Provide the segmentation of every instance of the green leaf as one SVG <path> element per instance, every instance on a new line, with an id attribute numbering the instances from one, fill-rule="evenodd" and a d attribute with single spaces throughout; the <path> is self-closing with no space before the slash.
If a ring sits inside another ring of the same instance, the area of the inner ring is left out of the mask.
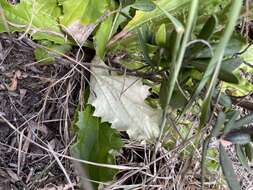
<path id="1" fill-rule="evenodd" d="M 150 0 L 136 0 L 134 4 L 131 5 L 132 8 L 142 11 L 148 11 L 146 12 L 154 10 L 156 7 L 156 5 Z"/>
<path id="2" fill-rule="evenodd" d="M 205 175 L 204 170 L 205 165 L 204 165 L 207 154 L 209 144 L 212 137 L 218 137 L 220 131 L 222 126 L 225 122 L 226 116 L 224 113 L 225 112 L 220 112 L 217 119 L 216 123 L 212 130 L 210 135 L 207 137 L 206 138 L 203 143 L 202 148 L 201 166 L 201 179 L 202 189 L 204 185 L 204 179 Z"/>
<path id="3" fill-rule="evenodd" d="M 224 93 L 221 93 L 219 101 L 220 104 L 226 108 L 231 108 L 232 106 L 232 102 L 231 98 Z"/>
<path id="4" fill-rule="evenodd" d="M 202 188 L 203 188 L 204 182 L 205 172 L 204 174 L 205 165 L 204 165 L 207 154 L 209 144 L 212 137 L 218 137 L 220 131 L 222 126 L 225 122 L 226 116 L 224 113 L 225 112 L 220 112 L 217 119 L 216 123 L 212 130 L 210 135 L 207 137 L 206 138 L 203 143 L 202 148 L 201 166 L 201 180 Z"/>
<path id="5" fill-rule="evenodd" d="M 102 59 L 104 58 L 105 54 L 106 46 L 109 39 L 109 36 L 112 28 L 113 22 L 113 16 L 109 16 L 100 26 L 97 32 L 96 31 L 95 40 L 95 44 L 96 54 Z"/>
<path id="6" fill-rule="evenodd" d="M 212 36 L 216 28 L 217 24 L 217 17 L 214 15 L 212 15 L 205 23 L 200 32 L 198 36 L 197 35 L 197 39 L 205 40 L 207 43 Z M 193 44 L 192 44 L 189 49 L 190 54 L 189 56 L 193 58 L 195 57 L 198 52 L 202 51 L 202 49 L 205 49 L 206 44 L 200 43 L 201 42 L 197 42 Z M 210 49 L 208 50 L 209 52 L 207 53 L 210 53 Z"/>
<path id="7" fill-rule="evenodd" d="M 160 10 L 162 9 L 157 8 L 150 12 L 136 11 L 136 13 L 134 17 L 128 24 L 124 29 L 123 32 L 131 31 L 137 28 L 141 25 L 150 21 L 152 21 L 155 23 L 160 21 L 165 18 L 164 12 Z M 178 14 L 182 13 L 182 10 L 187 11 L 189 10 L 189 4 L 193 1 L 189 0 L 169 0 L 171 1 L 165 0 L 156 0 L 158 1 L 153 1 L 155 2 L 157 6 L 161 7 L 168 12 L 174 16 Z M 203 1 L 199 4 L 201 13 L 205 15 L 211 12 L 211 14 L 218 10 L 220 10 L 218 6 L 225 5 L 226 5 L 231 1 L 227 0 L 222 1 L 220 0 L 211 0 L 207 1 Z"/>
<path id="8" fill-rule="evenodd" d="M 182 25 L 179 21 L 160 6 L 158 6 L 164 13 L 172 22 L 177 32 L 176 42 L 174 47 L 172 61 L 173 65 L 171 66 L 172 68 L 171 74 L 169 77 L 169 87 L 168 91 L 167 102 L 170 102 L 174 91 L 176 82 L 183 62 L 183 60 L 186 50 L 188 41 L 189 41 L 192 29 L 193 29 L 195 18 L 196 20 L 198 9 L 198 5 L 199 1 L 197 0 L 193 0 L 190 7 L 190 11 L 188 16 L 185 33 L 183 37 L 182 37 L 184 30 L 183 26 Z M 182 43 L 181 43 L 181 39 L 182 39 Z M 180 47 L 180 42 L 181 44 L 181 46 Z"/>
<path id="9" fill-rule="evenodd" d="M 176 109 L 181 108 L 187 103 L 187 99 L 186 98 L 178 88 L 175 88 L 173 92 L 173 94 L 171 100 L 169 104 L 171 107 Z M 169 85 L 169 83 L 168 78 L 161 83 L 161 85 L 159 93 L 159 100 L 162 110 L 163 108 L 164 110 L 168 103 L 167 100 Z"/>
<path id="10" fill-rule="evenodd" d="M 54 62 L 55 58 L 56 55 L 57 57 L 57 52 L 59 52 L 59 54 L 64 54 L 69 51 L 71 50 L 71 45 L 66 44 L 62 45 L 53 44 L 49 44 L 47 45 L 46 45 L 49 50 L 47 50 L 44 48 L 39 48 L 39 47 L 35 49 L 34 53 L 36 61 L 42 62 L 45 63 L 50 63 Z M 53 51 L 50 51 L 51 50 Z"/>
<path id="11" fill-rule="evenodd" d="M 48 51 L 42 48 L 36 48 L 34 51 L 34 53 L 36 61 L 42 62 L 45 63 L 51 63 L 55 60 L 53 58 L 49 56 Z"/>
<path id="12" fill-rule="evenodd" d="M 187 99 L 181 90 L 178 89 L 178 87 L 176 87 L 173 92 L 171 100 L 169 104 L 172 108 L 177 109 L 184 107 L 187 103 L 188 100 Z"/>
<path id="13" fill-rule="evenodd" d="M 46 39 L 61 44 L 65 43 L 64 35 L 61 31 L 59 25 L 57 21 L 57 17 L 59 17 L 61 13 L 60 6 L 59 8 L 57 4 L 57 0 L 35 0 L 37 1 L 29 0 L 23 0 L 19 3 L 17 5 L 13 5 L 9 4 L 6 0 L 0 0 L 0 3 L 3 9 L 4 16 L 9 24 L 10 31 L 24 31 L 28 30 L 29 33 L 32 34 L 33 39 L 40 40 Z M 2 18 L 0 18 L 0 32 L 5 32 L 6 30 L 3 24 Z"/>
<path id="14" fill-rule="evenodd" d="M 156 34 L 155 38 L 156 44 L 160 46 L 164 46 L 166 43 L 166 38 L 167 34 L 166 30 L 166 26 L 167 25 L 164 24 L 160 25 L 160 26 Z"/>
<path id="15" fill-rule="evenodd" d="M 147 64 L 151 65 L 149 66 L 154 66 L 154 65 L 150 58 L 149 54 L 147 40 L 148 42 L 148 27 L 146 26 L 144 26 L 139 29 L 138 30 L 138 36 L 140 49 L 142 50 L 144 58 Z"/>
<path id="16" fill-rule="evenodd" d="M 84 43 L 99 23 L 99 19 L 103 16 L 107 8 L 109 8 L 110 4 L 108 0 L 66 0 L 62 2 L 63 12 L 63 14 L 60 18 L 60 22 L 62 26 L 62 28 L 70 34 L 76 41 L 80 43 Z"/>
<path id="17" fill-rule="evenodd" d="M 248 142 L 245 146 L 244 144 L 245 149 L 245 153 L 248 159 L 252 162 L 253 160 L 253 146 L 251 141 L 249 144 Z"/>
<path id="18" fill-rule="evenodd" d="M 248 162 L 244 151 L 242 145 L 236 144 L 235 147 L 236 153 L 238 158 L 242 165 L 243 166 L 246 168 L 249 168 Z"/>
<path id="19" fill-rule="evenodd" d="M 127 5 L 130 5 L 136 2 L 134 1 L 136 0 L 120 0 L 119 2 L 121 3 L 122 7 L 125 7 L 123 8 L 128 7 L 130 7 Z"/>
<path id="20" fill-rule="evenodd" d="M 180 117 L 179 118 L 180 120 L 186 111 L 192 104 L 194 101 L 199 95 L 209 80 L 210 83 L 205 96 L 203 105 L 203 113 L 201 110 L 201 126 L 204 125 L 206 120 L 208 116 L 208 112 L 210 104 L 211 98 L 213 95 L 214 90 L 217 80 L 218 75 L 220 71 L 220 67 L 222 66 L 222 61 L 225 51 L 227 45 L 234 30 L 241 8 L 242 4 L 242 0 L 236 0 L 232 2 L 232 4 L 231 9 L 229 14 L 231 18 L 227 24 L 226 28 L 221 38 L 218 46 L 215 50 L 214 54 L 210 61 L 201 81 L 200 82 L 198 86 L 185 108 L 182 112 Z"/>
<path id="21" fill-rule="evenodd" d="M 217 24 L 218 21 L 216 16 L 214 15 L 212 15 L 205 23 L 199 34 L 197 38 L 200 39 L 209 40 L 214 32 L 216 28 Z"/>
<path id="22" fill-rule="evenodd" d="M 171 57 L 171 62 L 175 65 L 169 66 L 171 67 L 176 70 L 177 70 L 181 67 L 182 61 L 182 54 L 184 53 L 188 34 L 192 24 L 191 21 L 189 21 L 187 29 L 187 35 L 184 39 L 184 42 L 181 48 L 180 46 L 183 36 L 183 34 L 185 30 L 183 24 L 176 18 L 167 11 L 158 5 L 157 6 L 165 15 L 172 23 L 175 29 L 174 31 L 173 29 L 171 36 L 169 40 L 169 44 L 166 44 L 167 47 L 169 51 L 168 55 Z M 173 89 L 175 85 L 169 84 L 171 89 L 168 89 L 168 98 L 167 102 L 171 102 L 168 100 L 171 99 Z M 179 73 L 177 73 L 174 71 L 172 71 L 173 75 L 173 76 L 169 77 L 173 80 L 175 80 L 175 79 Z M 192 17 L 194 16 L 194 12 L 197 10 L 193 10 L 193 14 L 190 16 Z M 177 60 L 178 58 L 179 52 L 181 56 L 179 60 Z M 181 49 L 181 51 L 180 52 L 180 47 Z"/>
<path id="23" fill-rule="evenodd" d="M 219 134 L 222 126 L 225 122 L 226 118 L 226 114 L 225 116 L 224 112 L 220 112 L 217 119 L 216 123 L 210 135 L 212 137 L 218 137 Z"/>
<path id="24" fill-rule="evenodd" d="M 125 29 L 123 30 L 128 31 L 138 28 L 139 26 L 152 20 L 160 20 L 162 16 L 164 19 L 165 17 L 163 11 L 158 8 L 156 8 L 156 9 L 150 12 L 136 11 L 136 13 L 134 17 L 128 24 L 125 28 Z M 189 0 L 171 0 L 169 1 L 165 0 L 161 0 L 157 2 L 157 4 L 158 6 L 171 13 L 179 12 L 181 10 L 191 1 Z"/>
<path id="25" fill-rule="evenodd" d="M 230 131 L 235 128 L 235 124 L 236 118 L 237 120 L 240 114 L 238 111 L 234 111 L 232 117 L 231 118 L 226 125 L 224 129 L 224 134 L 226 134 Z"/>
<path id="26" fill-rule="evenodd" d="M 166 109 L 164 108 L 166 107 L 168 103 L 167 101 L 169 86 L 169 82 L 167 78 L 166 80 L 164 80 L 162 81 L 159 93 L 159 98 L 160 104 L 162 109 Z"/>
<path id="27" fill-rule="evenodd" d="M 235 55 L 237 53 L 241 51 L 242 47 L 244 47 L 246 43 L 244 39 L 238 34 L 237 33 L 233 33 L 230 40 L 229 40 L 227 45 L 225 49 L 224 50 L 224 57 L 231 57 Z M 197 58 L 211 58 L 212 56 L 211 52 L 210 51 L 209 47 L 203 47 L 201 51 L 199 51 L 196 55 Z M 219 44 L 216 42 L 211 44 L 214 50 L 218 48 Z M 221 34 L 220 34 L 216 37 L 218 41 L 221 37 Z"/>
<path id="28" fill-rule="evenodd" d="M 250 115 L 247 115 L 241 118 L 235 122 L 235 128 L 238 128 L 243 126 L 246 125 L 253 123 L 253 114 L 248 114 Z"/>
<path id="29" fill-rule="evenodd" d="M 234 171 L 233 167 L 232 162 L 228 156 L 225 149 L 222 144 L 220 144 L 219 148 L 220 156 L 219 154 L 220 160 L 220 162 L 222 169 L 224 175 L 230 189 L 233 190 L 240 190 L 241 188 L 241 187 L 237 179 L 237 177 Z"/>
<path id="30" fill-rule="evenodd" d="M 226 82 L 238 84 L 239 82 L 239 81 L 236 75 L 233 73 L 236 68 L 235 69 L 236 65 L 238 68 L 242 62 L 241 60 L 232 58 L 234 59 L 232 59 L 226 60 L 222 62 L 219 75 L 218 76 L 219 79 L 224 81 Z M 208 62 L 210 61 L 203 59 L 197 59 L 197 60 L 190 62 L 190 66 L 191 65 L 198 70 L 203 72 L 206 71 L 206 70 L 208 66 Z"/>
<path id="31" fill-rule="evenodd" d="M 61 18 L 61 24 L 62 24 L 67 27 L 73 23 L 78 21 L 80 24 L 84 24 L 84 25 L 92 23 L 95 23 L 99 17 L 100 17 L 104 14 L 105 10 L 108 6 L 108 0 L 66 0 L 62 2 L 63 10 L 64 15 Z"/>
<path id="32" fill-rule="evenodd" d="M 240 55 L 240 56 L 243 60 L 247 62 L 253 66 L 253 45 L 251 45 L 247 50 L 246 52 Z M 253 72 L 253 68 L 251 66 L 250 70 L 252 74 Z M 241 49 L 245 49 L 247 47 L 244 47 Z"/>
<path id="33" fill-rule="evenodd" d="M 236 73 L 237 78 L 239 78 L 239 82 L 238 84 L 228 83 L 224 82 L 223 85 L 223 89 L 229 92 L 231 96 L 239 97 L 246 96 L 252 92 L 253 92 L 253 87 L 252 83 L 244 78 L 241 77 L 239 72 L 238 74 Z"/>
<path id="34" fill-rule="evenodd" d="M 72 150 L 74 155 L 78 156 L 78 158 L 98 163 L 109 164 L 115 164 L 115 155 L 113 155 L 113 151 L 119 151 L 122 146 L 122 142 L 120 137 L 116 130 L 111 128 L 109 123 L 102 123 L 100 119 L 97 117 L 92 116 L 93 110 L 91 106 L 88 104 L 84 111 L 78 113 L 78 122 L 75 124 L 78 128 L 78 133 L 77 142 L 72 146 Z M 89 179 L 97 181 L 106 182 L 111 180 L 117 171 L 113 169 L 110 169 L 91 165 L 87 165 L 83 164 L 83 168 L 86 174 L 88 175 Z"/>
<path id="35" fill-rule="evenodd" d="M 247 133 L 243 132 L 245 131 L 235 130 L 237 131 L 232 131 L 226 134 L 225 135 L 223 138 L 224 140 L 229 141 L 234 144 L 239 144 L 241 145 L 246 144 L 250 142 L 251 142 L 251 135 Z"/>
<path id="36" fill-rule="evenodd" d="M 205 169 L 205 162 L 207 154 L 209 142 L 210 142 L 210 137 L 207 137 L 204 141 L 202 146 L 202 150 L 201 163 L 201 185 L 203 190 L 204 185 L 205 171 L 204 173 Z"/>

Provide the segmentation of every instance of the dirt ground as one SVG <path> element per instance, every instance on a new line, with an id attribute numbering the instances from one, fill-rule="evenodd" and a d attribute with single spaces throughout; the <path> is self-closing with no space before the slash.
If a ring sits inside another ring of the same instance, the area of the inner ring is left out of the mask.
<path id="1" fill-rule="evenodd" d="M 37 189 L 45 187 L 54 186 L 66 184 L 64 175 L 53 155 L 35 145 L 25 138 L 26 136 L 32 139 L 37 143 L 46 147 L 50 146 L 56 151 L 63 154 L 68 154 L 68 147 L 72 139 L 70 128 L 71 120 L 80 98 L 80 91 L 83 84 L 79 81 L 84 81 L 82 74 L 77 74 L 72 65 L 64 64 L 50 64 L 36 63 L 33 52 L 34 48 L 28 39 L 18 40 L 17 34 L 10 36 L 6 34 L 0 34 L 0 113 L 3 117 L 0 121 L 0 189 L 6 190 L 11 189 Z M 60 160 L 70 176 L 75 182 L 75 175 L 72 176 L 73 171 L 69 160 Z M 19 130 L 18 134 L 15 130 Z"/>

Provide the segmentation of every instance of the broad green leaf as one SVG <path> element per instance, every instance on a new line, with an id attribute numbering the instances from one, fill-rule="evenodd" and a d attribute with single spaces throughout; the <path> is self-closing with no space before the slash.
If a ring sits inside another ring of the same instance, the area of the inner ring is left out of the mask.
<path id="1" fill-rule="evenodd" d="M 231 108 L 232 106 L 232 102 L 231 98 L 224 93 L 222 92 L 220 96 L 219 103 L 226 108 Z"/>
<path id="2" fill-rule="evenodd" d="M 248 162 L 244 151 L 242 145 L 236 144 L 235 147 L 236 153 L 238 158 L 242 165 L 243 166 L 246 168 L 249 168 Z"/>
<path id="3" fill-rule="evenodd" d="M 240 70 L 244 73 L 248 74 L 252 76 L 253 74 L 253 46 L 251 45 L 247 50 L 246 52 L 240 55 L 240 57 L 248 64 L 250 65 L 245 65 L 240 68 Z M 247 91 L 243 94 L 250 93 L 253 91 L 253 84 L 249 81 L 245 81 L 245 78 L 244 80 L 244 89 Z M 241 86 L 237 86 L 240 88 L 243 84 L 239 85 Z M 238 74 L 240 74 L 239 71 Z"/>
<path id="4" fill-rule="evenodd" d="M 240 73 L 236 73 L 237 77 L 238 76 L 237 78 L 239 78 L 239 82 L 238 84 L 228 83 L 224 82 L 223 85 L 223 90 L 229 92 L 229 95 L 237 97 L 240 97 L 245 96 L 253 92 L 253 84 L 249 81 L 244 78 L 241 77 Z"/>
<path id="5" fill-rule="evenodd" d="M 58 43 L 65 43 L 64 35 L 61 31 L 58 23 L 57 22 L 57 17 L 59 17 L 61 13 L 60 6 L 59 8 L 57 4 L 57 0 L 35 0 L 37 1 L 29 0 L 21 0 L 21 2 L 16 5 L 11 5 L 5 0 L 0 0 L 0 3 L 3 9 L 3 12 L 8 24 L 11 31 L 26 31 L 32 35 L 33 39 L 40 40 L 44 40 L 44 39 L 52 41 Z M 2 18 L 0 18 L 0 32 L 5 32 L 6 30 L 3 24 Z"/>
<path id="6" fill-rule="evenodd" d="M 231 118 L 226 125 L 224 129 L 224 134 L 226 134 L 230 131 L 235 128 L 235 122 L 238 118 L 240 114 L 238 111 L 234 111 L 234 112 Z"/>
<path id="7" fill-rule="evenodd" d="M 100 26 L 94 38 L 96 53 L 101 59 L 103 59 L 105 55 L 106 46 L 109 39 L 109 36 L 112 28 L 113 22 L 113 16 L 109 16 Z"/>
<path id="8" fill-rule="evenodd" d="M 219 79 L 224 81 L 226 82 L 238 84 L 239 82 L 239 81 L 236 75 L 233 73 L 236 68 L 235 67 L 233 64 L 238 64 L 238 68 L 242 62 L 243 61 L 241 61 L 237 59 L 230 59 L 222 62 L 219 75 L 218 74 Z M 203 59 L 205 60 L 199 59 L 195 61 L 193 61 L 189 64 L 191 65 L 198 70 L 203 72 L 206 71 L 206 70 L 208 66 L 208 62 L 210 61 Z"/>
<path id="9" fill-rule="evenodd" d="M 77 142 L 72 146 L 72 151 L 75 156 L 78 156 L 78 158 L 94 162 L 106 164 L 115 164 L 115 155 L 113 155 L 113 151 L 119 151 L 123 144 L 119 135 L 117 131 L 111 128 L 109 123 L 102 123 L 100 119 L 96 117 L 92 116 L 93 112 L 92 108 L 89 104 L 84 111 L 79 112 L 78 116 L 78 120 L 76 124 L 78 128 L 77 134 L 78 134 L 77 138 Z M 106 182 L 111 180 L 117 171 L 112 169 L 105 168 L 91 165 L 87 165 L 83 164 L 83 168 L 89 179 L 97 181 Z"/>
<path id="10" fill-rule="evenodd" d="M 34 54 L 36 61 L 37 61 L 45 63 L 52 63 L 54 60 L 54 58 L 50 56 L 49 57 L 48 51 L 42 48 L 37 48 L 34 50 Z"/>
<path id="11" fill-rule="evenodd" d="M 61 18 L 61 22 L 64 26 L 68 26 L 72 24 L 77 21 L 81 24 L 86 24 L 95 23 L 98 19 L 100 17 L 105 13 L 105 10 L 108 6 L 108 0 L 66 0 L 62 2 L 63 10 L 64 15 Z"/>
<path id="12" fill-rule="evenodd" d="M 156 8 L 156 9 L 150 12 L 136 11 L 136 13 L 134 17 L 128 24 L 125 28 L 124 30 L 128 31 L 131 30 L 135 29 L 141 25 L 150 21 L 151 20 L 160 20 L 161 18 L 165 18 L 165 16 L 163 12 L 158 8 Z M 155 3 L 160 7 L 161 7 L 165 10 L 171 13 L 179 12 L 180 11 L 187 6 L 190 1 L 191 0 L 169 0 L 171 1 L 164 0 L 160 0 Z"/>
<path id="13" fill-rule="evenodd" d="M 147 22 L 152 21 L 155 23 L 160 21 L 165 18 L 164 12 L 160 10 L 162 9 L 157 8 L 156 9 L 150 12 L 137 11 L 134 17 L 123 30 L 124 32 L 129 31 L 130 31 L 137 28 L 141 25 Z M 171 1 L 165 0 L 157 0 L 155 2 L 157 6 L 161 7 L 168 12 L 174 16 L 178 14 L 182 14 L 183 9 L 186 13 L 188 9 L 189 11 L 189 4 L 193 1 L 189 0 L 169 0 Z M 211 0 L 207 1 L 201 1 L 199 4 L 201 14 L 206 15 L 215 13 L 216 11 L 220 11 L 219 6 L 226 5 L 231 2 L 228 0 Z"/>
<path id="14" fill-rule="evenodd" d="M 212 36 L 216 28 L 217 24 L 217 19 L 215 15 L 212 15 L 205 23 L 197 37 L 197 39 L 205 40 L 207 43 Z M 196 52 L 197 53 L 203 49 L 205 49 L 206 44 L 200 43 L 201 42 L 197 42 L 193 44 L 192 44 L 189 49 L 190 54 L 189 56 L 194 58 L 196 56 Z M 209 53 L 210 53 L 211 49 L 208 49 Z"/>
<path id="15" fill-rule="evenodd" d="M 158 137 L 159 131 L 158 125 L 161 117 L 161 113 L 160 110 L 155 110 L 148 106 L 144 101 L 147 97 L 149 93 L 149 87 L 142 84 L 141 80 L 139 78 L 126 76 L 119 76 L 109 75 L 109 72 L 106 70 L 96 68 L 92 68 L 91 87 L 91 94 L 88 102 L 94 106 L 95 110 L 94 115 L 102 118 L 102 121 L 107 121 L 112 123 L 112 127 L 120 131 L 127 131 L 130 137 L 135 139 L 148 140 L 154 140 Z M 99 57 L 95 57 L 92 63 L 107 67 Z"/>
<path id="16" fill-rule="evenodd" d="M 163 110 L 164 109 L 165 109 L 168 103 L 167 100 L 168 100 L 167 98 L 168 96 L 169 82 L 168 80 L 163 80 L 161 84 L 160 90 L 159 93 L 159 98 L 160 104 Z"/>
<path id="17" fill-rule="evenodd" d="M 172 33 L 169 41 L 170 43 L 165 45 L 168 47 L 169 51 L 169 56 L 171 56 L 171 61 L 174 65 L 170 66 L 174 69 L 177 70 L 180 68 L 182 63 L 181 62 L 182 55 L 185 50 L 186 42 L 189 34 L 189 30 L 192 26 L 192 24 L 190 20 L 188 20 L 187 34 L 184 38 L 184 40 L 182 46 L 180 47 L 182 39 L 183 39 L 183 34 L 185 30 L 185 29 L 182 23 L 176 18 L 167 11 L 158 5 L 157 7 L 159 8 L 172 23 L 175 29 Z M 168 98 L 167 102 L 171 102 L 169 101 L 173 89 L 174 87 L 174 85 L 169 84 L 170 86 L 170 88 L 168 88 Z M 177 78 L 178 73 L 174 73 L 176 72 L 174 70 L 173 75 L 172 77 L 171 75 L 171 79 L 175 80 L 175 78 Z M 193 17 L 196 10 L 193 10 L 193 14 L 191 14 L 191 17 Z M 178 59 L 179 52 L 181 55 L 180 59 Z M 180 50 L 181 47 L 181 51 Z"/>
<path id="18" fill-rule="evenodd" d="M 247 75 L 252 75 L 253 73 L 253 67 L 251 67 L 245 64 L 241 64 L 233 73 L 236 75 L 239 80 L 239 84 L 224 83 L 223 88 L 225 90 L 229 91 L 231 96 L 243 96 L 247 95 L 253 91 L 253 86 L 252 82 L 245 77 Z M 252 50 L 251 46 L 246 52 L 241 55 L 240 54 L 240 59 L 247 62 L 249 64 L 253 65 L 253 63 L 251 59 Z"/>
<path id="19" fill-rule="evenodd" d="M 235 128 L 238 128 L 243 126 L 246 125 L 253 123 L 253 114 L 249 114 L 241 118 L 235 122 Z"/>
<path id="20" fill-rule="evenodd" d="M 165 24 L 164 24 L 160 25 L 160 26 L 156 34 L 155 38 L 156 44 L 160 46 L 164 46 L 166 43 L 166 37 L 167 35 L 166 28 Z"/>
<path id="21" fill-rule="evenodd" d="M 49 50 L 44 49 L 39 47 L 34 50 L 34 53 L 36 61 L 42 62 L 45 63 L 51 63 L 55 60 L 55 56 L 57 56 L 56 52 L 59 52 L 59 54 L 64 54 L 69 51 L 71 50 L 71 45 L 65 44 L 61 45 L 51 44 L 46 45 L 46 46 Z M 51 50 L 53 51 L 50 51 Z"/>
<path id="22" fill-rule="evenodd" d="M 175 88 L 173 92 L 173 94 L 171 100 L 169 104 L 172 108 L 178 109 L 183 107 L 187 102 L 187 100 L 186 98 L 178 88 Z M 161 84 L 160 90 L 159 93 L 159 99 L 162 110 L 163 108 L 164 110 L 168 103 L 167 101 L 168 91 L 169 82 L 168 80 L 164 80 Z"/>
<path id="23" fill-rule="evenodd" d="M 150 58 L 148 48 L 148 44 L 146 42 L 148 41 L 147 37 L 148 38 L 147 32 L 148 28 L 146 25 L 145 27 L 143 26 L 142 28 L 138 29 L 138 36 L 140 49 L 142 50 L 144 58 L 147 64 L 151 66 L 155 66 L 154 65 L 151 59 Z"/>
<path id="24" fill-rule="evenodd" d="M 253 66 L 253 45 L 251 45 L 247 50 L 246 52 L 240 55 L 240 56 L 243 60 L 247 62 Z M 251 68 L 253 67 L 249 68 L 249 70 L 252 74 L 253 72 L 253 68 Z M 246 48 L 247 47 L 243 47 L 242 50 Z"/>
<path id="25" fill-rule="evenodd" d="M 200 32 L 197 38 L 200 39 L 209 40 L 211 37 L 216 28 L 217 24 L 218 21 L 216 16 L 214 15 L 212 15 L 206 22 Z"/>
<path id="26" fill-rule="evenodd" d="M 220 112 L 217 119 L 216 123 L 210 135 L 212 136 L 210 137 L 218 137 L 219 134 L 222 126 L 225 122 L 226 118 L 226 114 L 225 116 L 224 112 Z"/>
<path id="27" fill-rule="evenodd" d="M 131 5 L 132 8 L 142 11 L 151 11 L 155 9 L 156 7 L 156 5 L 150 0 L 136 0 L 134 4 Z"/>
<path id="28" fill-rule="evenodd" d="M 225 135 L 223 138 L 225 140 L 230 142 L 234 144 L 239 144 L 241 145 L 246 144 L 250 142 L 251 142 L 251 135 L 247 133 L 246 133 L 243 131 L 237 130 L 239 131 L 232 131 L 226 134 Z"/>
<path id="29" fill-rule="evenodd" d="M 124 7 L 130 7 L 127 5 L 130 5 L 136 2 L 134 1 L 136 0 L 120 0 L 120 2 L 122 6 L 122 7 L 126 8 Z"/>
<path id="30" fill-rule="evenodd" d="M 177 109 L 182 108 L 186 105 L 188 100 L 187 99 L 184 94 L 183 94 L 181 90 L 180 90 L 176 87 L 173 92 L 171 100 L 169 104 L 172 108 Z"/>
<path id="31" fill-rule="evenodd" d="M 235 55 L 236 54 L 241 51 L 242 47 L 244 47 L 246 43 L 244 38 L 238 34 L 237 33 L 233 33 L 224 50 L 224 57 L 231 57 Z M 197 58 L 211 58 L 212 56 L 211 52 L 210 51 L 209 47 L 203 47 L 201 51 L 199 51 L 196 55 Z M 218 48 L 219 45 L 216 41 L 215 43 L 211 43 L 212 47 L 214 50 Z M 221 34 L 219 34 L 216 38 L 218 41 L 221 37 Z"/>
<path id="32" fill-rule="evenodd" d="M 149 21 L 158 22 L 165 18 L 165 16 L 163 12 L 158 8 L 156 8 L 156 9 L 150 12 L 137 11 L 134 17 L 128 24 L 125 28 L 124 31 L 130 31 Z M 156 5 L 163 8 L 163 9 L 167 11 L 174 16 L 174 15 L 182 13 L 182 10 L 188 10 L 191 0 L 169 0 L 171 1 L 165 0 L 158 0 L 154 2 L 156 3 Z M 231 1 L 227 0 L 212 0 L 208 1 L 203 1 L 199 4 L 201 13 L 206 14 L 210 13 L 211 11 L 211 14 L 218 10 L 219 6 L 222 5 L 226 5 Z"/>
<path id="33" fill-rule="evenodd" d="M 222 169 L 224 175 L 230 189 L 233 190 L 240 190 L 241 188 L 241 187 L 238 181 L 237 177 L 233 168 L 232 162 L 228 156 L 225 149 L 221 143 L 219 147 L 220 157 L 220 162 Z"/>
<path id="34" fill-rule="evenodd" d="M 110 4 L 108 0 L 66 0 L 62 2 L 63 11 L 63 15 L 60 18 L 60 22 L 62 26 L 62 28 L 70 34 L 75 40 L 81 44 L 85 42 L 90 35 L 94 30 L 99 23 L 99 21 L 103 15 L 104 15 L 107 8 L 109 8 Z"/>

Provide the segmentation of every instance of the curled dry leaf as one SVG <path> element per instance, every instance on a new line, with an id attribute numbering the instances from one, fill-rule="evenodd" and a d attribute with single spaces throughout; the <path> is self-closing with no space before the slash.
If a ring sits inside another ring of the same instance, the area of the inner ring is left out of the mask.
<path id="1" fill-rule="evenodd" d="M 94 74 L 91 78 L 91 94 L 88 102 L 94 106 L 95 110 L 94 115 L 102 118 L 102 121 L 106 121 L 112 123 L 112 128 L 122 131 L 127 131 L 130 137 L 135 139 L 142 140 L 154 140 L 159 134 L 159 123 L 161 116 L 161 111 L 153 109 L 145 103 L 145 98 L 149 95 L 148 86 L 142 84 L 141 80 L 139 78 L 126 76 L 119 76 L 109 75 L 108 71 L 96 68 L 93 68 L 92 70 Z M 105 65 L 99 58 L 94 58 L 93 63 Z"/>
<path id="2" fill-rule="evenodd" d="M 20 70 L 16 70 L 18 71 L 15 71 L 15 73 L 13 77 L 12 79 L 11 77 L 11 82 L 10 86 L 7 86 L 8 91 L 13 92 L 17 90 L 18 80 L 16 79 L 21 79 L 21 76 L 22 74 Z"/>

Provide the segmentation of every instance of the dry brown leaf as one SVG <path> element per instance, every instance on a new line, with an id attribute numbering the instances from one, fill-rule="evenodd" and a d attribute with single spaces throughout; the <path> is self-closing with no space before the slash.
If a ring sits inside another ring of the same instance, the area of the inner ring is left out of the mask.
<path id="1" fill-rule="evenodd" d="M 17 86 L 18 82 L 17 79 L 21 79 L 22 74 L 20 70 L 16 70 L 18 71 L 15 71 L 15 73 L 12 79 L 11 80 L 11 85 L 9 86 L 7 86 L 8 91 L 9 91 L 13 92 L 17 90 Z"/>

